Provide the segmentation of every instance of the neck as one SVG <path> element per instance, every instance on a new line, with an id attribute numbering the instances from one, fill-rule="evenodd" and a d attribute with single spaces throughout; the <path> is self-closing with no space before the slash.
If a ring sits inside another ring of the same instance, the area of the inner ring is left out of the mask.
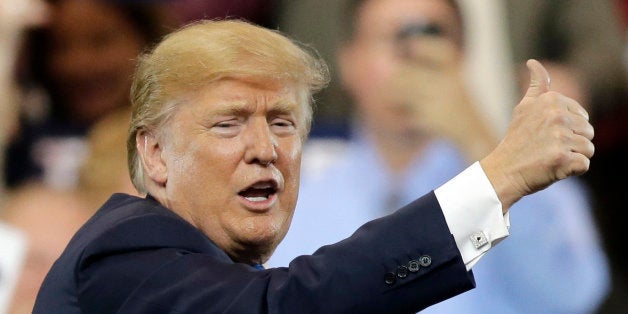
<path id="1" fill-rule="evenodd" d="M 262 265 L 268 260 L 273 250 L 266 246 L 256 246 L 252 247 L 247 245 L 246 247 L 232 248 L 226 251 L 233 261 L 246 264 L 253 265 L 257 264 Z"/>

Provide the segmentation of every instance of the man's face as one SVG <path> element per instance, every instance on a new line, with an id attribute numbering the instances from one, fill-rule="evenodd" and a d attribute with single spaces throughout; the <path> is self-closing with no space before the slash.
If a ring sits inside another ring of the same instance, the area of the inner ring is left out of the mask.
<path id="1" fill-rule="evenodd" d="M 167 167 L 167 180 L 166 184 L 167 206 L 189 221 L 207 235 L 237 261 L 250 262 L 264 262 L 287 232 L 297 200 L 302 143 L 306 131 L 304 105 L 293 86 L 270 81 L 225 79 L 209 85 L 193 98 L 180 106 L 166 126 L 162 157 Z"/>
<path id="2" fill-rule="evenodd" d="M 397 35 L 404 26 L 412 24 L 429 24 L 436 25 L 442 30 L 438 36 L 411 36 L 408 40 L 415 46 L 436 44 L 440 46 L 444 43 L 452 47 L 457 40 L 460 28 L 453 8 L 445 0 L 371 0 L 365 2 L 357 13 L 357 18 L 353 39 L 340 50 L 339 62 L 343 84 L 354 99 L 358 113 L 371 131 L 397 134 L 401 132 L 414 132 L 417 124 L 414 116 L 407 111 L 407 106 L 392 86 L 399 77 L 401 71 L 408 70 L 408 64 L 419 65 L 423 60 L 408 60 L 403 50 L 405 42 L 400 42 Z"/>

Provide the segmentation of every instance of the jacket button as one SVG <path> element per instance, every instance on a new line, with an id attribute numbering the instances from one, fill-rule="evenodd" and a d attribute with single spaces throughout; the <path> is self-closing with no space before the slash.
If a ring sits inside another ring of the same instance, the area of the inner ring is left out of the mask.
<path id="1" fill-rule="evenodd" d="M 415 273 L 419 271 L 420 267 L 420 262 L 416 260 L 411 260 L 408 264 L 408 269 L 410 272 Z"/>
<path id="2" fill-rule="evenodd" d="M 408 273 L 408 269 L 407 267 L 402 265 L 403 266 L 398 266 L 397 271 L 397 277 L 402 278 L 403 278 L 407 277 Z"/>
<path id="3" fill-rule="evenodd" d="M 396 279 L 396 275 L 392 272 L 389 272 L 385 274 L 385 283 L 388 285 L 393 285 L 395 283 Z"/>
<path id="4" fill-rule="evenodd" d="M 424 255 L 419 258 L 419 262 L 422 267 L 427 267 L 431 265 L 432 261 L 430 256 L 428 255 Z"/>

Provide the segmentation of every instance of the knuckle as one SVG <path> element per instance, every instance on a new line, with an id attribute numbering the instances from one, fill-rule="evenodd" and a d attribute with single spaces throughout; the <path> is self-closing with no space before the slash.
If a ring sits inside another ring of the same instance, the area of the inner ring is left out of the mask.
<path id="1" fill-rule="evenodd" d="M 556 128 L 553 133 L 553 137 L 552 137 L 557 144 L 557 148 L 561 148 L 568 144 L 572 142 L 573 133 L 571 130 L 564 128 Z"/>
<path id="2" fill-rule="evenodd" d="M 551 164 L 558 168 L 562 168 L 569 164 L 570 160 L 569 153 L 559 149 L 557 149 L 554 153 L 552 158 L 551 159 Z"/>
<path id="3" fill-rule="evenodd" d="M 575 159 L 572 164 L 572 169 L 571 173 L 575 175 L 579 175 L 584 173 L 588 171 L 590 164 L 590 160 L 584 156 L 582 155 L 581 155 L 576 158 L 573 159 Z"/>
<path id="4" fill-rule="evenodd" d="M 587 158 L 591 158 L 593 156 L 595 149 L 595 147 L 591 141 L 587 139 L 582 139 L 576 143 L 577 145 L 574 149 L 574 151 L 583 155 Z"/>
<path id="5" fill-rule="evenodd" d="M 571 120 L 566 111 L 560 108 L 552 107 L 554 108 L 548 108 L 547 111 L 547 116 L 550 122 L 553 124 L 561 126 L 568 126 L 571 124 Z"/>

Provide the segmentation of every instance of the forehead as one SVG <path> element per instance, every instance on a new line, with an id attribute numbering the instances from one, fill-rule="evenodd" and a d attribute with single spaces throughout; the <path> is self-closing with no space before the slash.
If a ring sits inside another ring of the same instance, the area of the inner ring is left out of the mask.
<path id="1" fill-rule="evenodd" d="M 358 9 L 356 13 L 356 34 L 359 36 L 369 35 L 388 34 L 398 29 L 403 25 L 413 22 L 435 22 L 453 28 L 457 25 L 456 13 L 449 3 L 444 0 L 367 0 Z"/>
<path id="2" fill-rule="evenodd" d="M 287 83 L 282 81 L 244 78 L 226 78 L 211 83 L 200 89 L 193 102 L 203 106 L 209 110 L 223 110 L 226 108 L 231 108 L 240 110 L 248 108 L 252 110 L 256 109 L 259 105 L 263 105 L 267 110 L 272 109 L 280 109 L 284 111 L 291 111 L 295 113 L 302 114 L 306 104 L 303 104 L 301 94 L 303 89 L 296 84 Z"/>

